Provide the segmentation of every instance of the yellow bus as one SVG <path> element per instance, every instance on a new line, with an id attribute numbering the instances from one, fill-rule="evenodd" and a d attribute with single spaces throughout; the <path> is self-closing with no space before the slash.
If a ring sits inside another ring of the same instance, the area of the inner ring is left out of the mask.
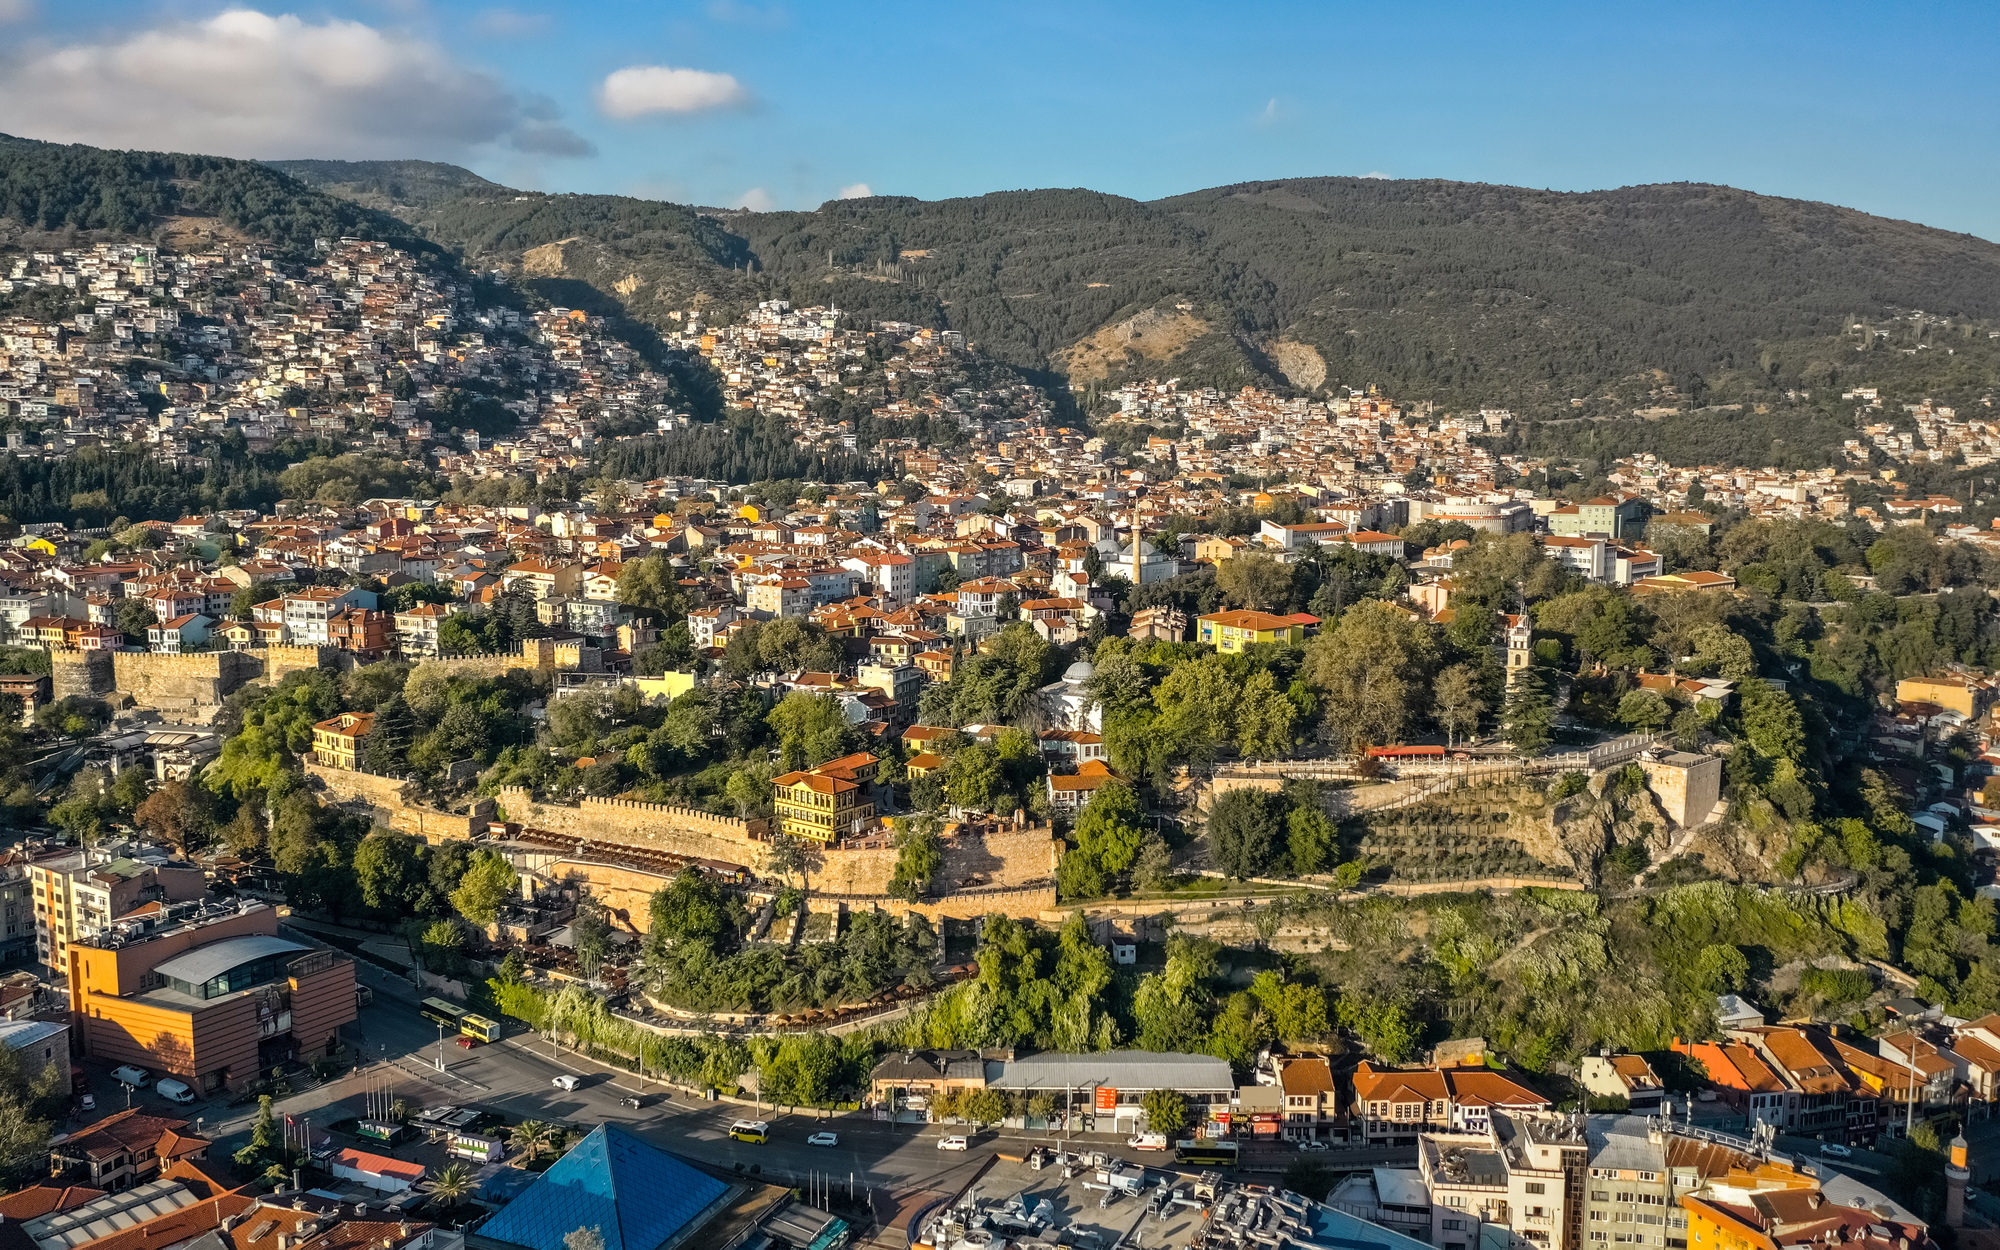
<path id="1" fill-rule="evenodd" d="M 498 1022 L 475 1014 L 468 1013 L 461 1019 L 459 1029 L 460 1035 L 481 1043 L 490 1043 L 499 1040 L 501 1036 L 501 1027 Z"/>
<path id="2" fill-rule="evenodd" d="M 768 1127 L 767 1122 L 757 1121 L 739 1120 L 733 1123 L 729 1131 L 729 1136 L 735 1140 L 757 1144 L 763 1144 L 767 1141 Z"/>

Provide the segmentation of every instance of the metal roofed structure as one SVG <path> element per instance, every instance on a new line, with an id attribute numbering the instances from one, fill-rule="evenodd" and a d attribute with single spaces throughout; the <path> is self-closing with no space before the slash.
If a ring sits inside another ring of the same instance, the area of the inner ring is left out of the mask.
<path id="1" fill-rule="evenodd" d="M 1235 1091 L 1235 1078 L 1227 1061 L 1209 1056 L 1147 1051 L 1114 1051 L 1079 1054 L 1042 1053 L 1008 1061 L 989 1061 L 987 1087 L 998 1089 L 1055 1090 L 1106 1087 L 1124 1090 L 1171 1088 L 1192 1094 Z"/>
<path id="2" fill-rule="evenodd" d="M 202 984 L 242 964 L 273 954 L 305 952 L 310 949 L 302 944 L 270 935 L 254 934 L 226 939 L 202 946 L 156 965 L 154 971 L 166 978 L 197 984 Z"/>
<path id="3" fill-rule="evenodd" d="M 603 1123 L 475 1231 L 470 1243 L 502 1243 L 531 1250 L 565 1250 L 564 1237 L 580 1227 L 599 1228 L 606 1250 L 657 1250 L 679 1244 L 721 1208 L 737 1190 L 616 1126 Z"/>
<path id="4" fill-rule="evenodd" d="M 1336 1248 L 1340 1250 L 1432 1250 L 1428 1242 L 1375 1224 L 1322 1204 L 1315 1204 L 1310 1213 L 1310 1246 Z"/>
<path id="5" fill-rule="evenodd" d="M 43 1250 L 61 1250 L 91 1242 L 191 1205 L 202 1200 L 181 1180 L 155 1180 L 118 1193 L 109 1194 L 77 1207 L 25 1222 L 21 1230 Z"/>

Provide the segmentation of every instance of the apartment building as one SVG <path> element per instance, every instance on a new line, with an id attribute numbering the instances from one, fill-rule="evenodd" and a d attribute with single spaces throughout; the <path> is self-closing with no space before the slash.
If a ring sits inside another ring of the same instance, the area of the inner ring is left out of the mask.
<path id="1" fill-rule="evenodd" d="M 1486 1068 L 1378 1069 L 1364 1060 L 1354 1071 L 1350 1137 L 1357 1144 L 1412 1147 L 1423 1132 L 1454 1131 L 1486 1132 L 1495 1113 L 1520 1115 L 1549 1111 L 1554 1105 L 1544 1096 L 1495 1071 Z"/>
<path id="2" fill-rule="evenodd" d="M 173 861 L 157 847 L 135 847 L 69 850 L 29 860 L 25 869 L 33 906 L 36 953 L 43 966 L 59 977 L 67 970 L 69 947 L 115 921 L 156 905 L 201 899 L 207 886 L 201 869 L 192 864 Z"/>
<path id="3" fill-rule="evenodd" d="M 349 609 L 376 609 L 377 595 L 361 588 L 309 587 L 286 594 L 281 600 L 280 619 L 283 626 L 283 641 L 299 645 L 331 645 L 330 621 Z"/>
<path id="4" fill-rule="evenodd" d="M 1834 1038 L 1819 1030 L 1782 1026 L 1760 1026 L 1729 1031 L 1727 1036 L 1754 1049 L 1759 1057 L 1784 1084 L 1781 1102 L 1769 1109 L 1775 1118 L 1765 1120 L 1784 1132 L 1842 1142 L 1871 1139 L 1877 1127 L 1878 1098 L 1847 1065 Z"/>
<path id="5" fill-rule="evenodd" d="M 1275 1058 L 1276 1077 L 1284 1100 L 1284 1136 L 1290 1140 L 1318 1140 L 1326 1136 L 1338 1114 L 1338 1091 L 1328 1059 L 1316 1056 Z"/>
<path id="6" fill-rule="evenodd" d="M 177 1077 L 202 1094 L 241 1089 L 284 1062 L 321 1057 L 339 1047 L 338 1029 L 356 1018 L 355 971 L 349 958 L 277 936 L 277 910 L 259 902 L 172 905 L 147 916 L 124 920 L 69 946 L 67 966 L 71 1010 L 81 1023 L 85 1053 L 106 1064 L 132 1064 Z"/>
<path id="7" fill-rule="evenodd" d="M 1590 1094 L 1600 1097 L 1624 1100 L 1627 1109 L 1638 1114 L 1659 1110 L 1665 1088 L 1644 1056 L 1633 1054 L 1608 1054 L 1585 1056 L 1579 1067 L 1579 1081 Z"/>
<path id="8" fill-rule="evenodd" d="M 405 657 L 430 657 L 440 654 L 438 634 L 443 621 L 452 613 L 442 604 L 417 604 L 408 609 L 394 613 L 393 617 L 396 646 Z"/>
<path id="9" fill-rule="evenodd" d="M 1494 1115 L 1486 1131 L 1427 1133 L 1419 1140 L 1418 1167 L 1430 1200 L 1431 1224 L 1427 1239 L 1440 1250 L 1471 1250 L 1493 1244 L 1492 1233 L 1503 1231 L 1511 1245 L 1546 1250 L 1576 1250 L 1582 1226 L 1583 1173 L 1589 1148 L 1582 1120 L 1569 1116 Z"/>

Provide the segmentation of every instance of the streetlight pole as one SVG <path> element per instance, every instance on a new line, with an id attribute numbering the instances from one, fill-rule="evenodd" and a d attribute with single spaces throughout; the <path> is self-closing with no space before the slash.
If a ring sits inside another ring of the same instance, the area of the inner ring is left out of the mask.
<path id="1" fill-rule="evenodd" d="M 437 1025 L 438 1031 L 438 1048 L 436 1062 L 437 1071 L 443 1072 L 445 1068 L 443 1045 L 444 1037 L 444 1026 L 440 1021 Z"/>

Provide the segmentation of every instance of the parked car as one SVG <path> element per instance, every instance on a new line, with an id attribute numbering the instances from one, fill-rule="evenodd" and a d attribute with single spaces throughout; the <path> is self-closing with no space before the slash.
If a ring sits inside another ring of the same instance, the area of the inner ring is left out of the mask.
<path id="1" fill-rule="evenodd" d="M 552 1086 L 567 1092 L 574 1091 L 579 1085 L 579 1076 L 565 1074 L 552 1078 Z"/>
<path id="2" fill-rule="evenodd" d="M 143 1068 L 127 1065 L 114 1068 L 111 1074 L 114 1079 L 123 1084 L 137 1088 L 147 1087 L 151 1080 L 149 1072 Z"/>
<path id="3" fill-rule="evenodd" d="M 1308 1139 L 1304 1139 L 1297 1143 L 1299 1150 L 1308 1152 L 1325 1151 L 1330 1149 L 1329 1143 L 1323 1141 Z"/>
<path id="4" fill-rule="evenodd" d="M 953 1135 L 942 1138 L 938 1143 L 938 1149 L 948 1151 L 967 1151 L 969 1147 L 969 1139 L 962 1135 Z"/>
<path id="5" fill-rule="evenodd" d="M 97 1104 L 94 1094 L 86 1092 L 80 1095 L 79 1106 L 82 1111 L 89 1112 L 96 1110 Z"/>
<path id="6" fill-rule="evenodd" d="M 1155 1150 L 1164 1151 L 1169 1147 L 1166 1134 L 1157 1132 L 1142 1132 L 1131 1137 L 1128 1141 L 1128 1147 L 1137 1150 Z"/>
<path id="7" fill-rule="evenodd" d="M 835 1147 L 838 1143 L 838 1136 L 835 1132 L 821 1131 L 809 1135 L 805 1142 L 810 1146 L 821 1147 Z"/>
<path id="8" fill-rule="evenodd" d="M 185 1104 L 197 1101 L 197 1095 L 193 1089 L 181 1081 L 170 1078 L 163 1078 L 155 1084 L 155 1092 L 172 1101 Z"/>
<path id="9" fill-rule="evenodd" d="M 1853 1150 L 1846 1145 L 1830 1142 L 1824 1142 L 1819 1145 L 1818 1152 L 1822 1157 L 1849 1159 L 1853 1158 Z"/>

